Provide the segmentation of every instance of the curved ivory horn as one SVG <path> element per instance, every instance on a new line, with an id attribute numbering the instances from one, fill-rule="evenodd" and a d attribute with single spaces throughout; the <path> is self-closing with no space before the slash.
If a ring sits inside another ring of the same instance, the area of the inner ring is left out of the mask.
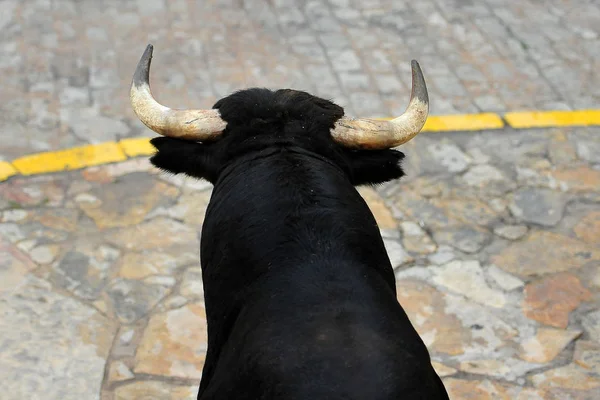
<path id="1" fill-rule="evenodd" d="M 428 93 L 423 75 L 418 62 L 413 59 L 411 63 L 412 71 L 412 88 L 410 102 L 405 112 L 400 116 L 390 121 L 367 119 L 356 119 L 348 117 L 342 117 L 336 122 L 335 127 L 331 132 L 333 139 L 344 147 L 360 149 L 388 149 L 406 143 L 417 135 L 423 127 L 427 119 L 429 107 Z"/>
<path id="2" fill-rule="evenodd" d="M 134 74 L 130 94 L 131 104 L 137 116 L 147 127 L 162 135 L 171 137 L 199 141 L 216 139 L 226 127 L 226 122 L 221 118 L 218 110 L 177 110 L 166 107 L 157 102 L 152 95 L 149 84 L 149 75 L 153 46 L 149 44 L 141 58 Z"/>

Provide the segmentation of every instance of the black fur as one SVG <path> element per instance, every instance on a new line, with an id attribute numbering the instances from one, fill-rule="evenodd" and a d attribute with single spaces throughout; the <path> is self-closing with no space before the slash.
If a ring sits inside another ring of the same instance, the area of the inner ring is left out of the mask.
<path id="1" fill-rule="evenodd" d="M 380 183 L 402 177 L 402 153 L 396 150 L 366 151 L 348 150 L 334 143 L 329 131 L 343 114 L 341 107 L 307 93 L 290 90 L 249 89 L 232 94 L 215 104 L 228 126 L 219 141 L 203 144 L 167 138 L 154 138 L 151 143 L 159 150 L 151 159 L 154 165 L 166 171 L 207 179 L 215 185 L 202 230 L 201 253 L 209 338 L 208 350 L 198 399 L 448 399 L 446 391 L 431 365 L 428 352 L 396 299 L 395 277 L 374 217 L 353 186 Z"/>

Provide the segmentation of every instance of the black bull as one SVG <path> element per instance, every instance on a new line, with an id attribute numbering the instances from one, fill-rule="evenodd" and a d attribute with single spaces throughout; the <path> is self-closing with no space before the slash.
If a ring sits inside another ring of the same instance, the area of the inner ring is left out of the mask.
<path id="1" fill-rule="evenodd" d="M 220 140 L 205 144 L 162 137 L 151 140 L 158 151 L 150 161 L 163 170 L 206 179 L 215 185 L 202 229 L 201 250 L 208 328 L 208 349 L 198 399 L 448 399 L 443 384 L 431 365 L 428 351 L 397 300 L 394 274 L 375 220 L 367 205 L 355 189 L 356 185 L 382 183 L 402 176 L 401 161 L 404 155 L 397 150 L 351 150 L 334 143 L 329 133 L 335 121 L 343 115 L 342 107 L 303 92 L 284 90 L 249 89 L 226 97 L 215 104 L 228 125 Z"/>

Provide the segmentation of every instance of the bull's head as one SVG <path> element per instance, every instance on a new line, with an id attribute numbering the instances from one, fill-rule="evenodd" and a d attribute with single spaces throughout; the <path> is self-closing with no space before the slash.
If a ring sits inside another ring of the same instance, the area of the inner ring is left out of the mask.
<path id="1" fill-rule="evenodd" d="M 207 110 L 186 109 L 177 110 L 166 107 L 157 102 L 152 95 L 149 84 L 149 73 L 153 49 L 152 45 L 148 45 L 137 66 L 131 88 L 131 103 L 136 114 L 147 127 L 164 136 L 180 140 L 176 146 L 179 152 L 197 142 L 205 144 L 203 151 L 213 144 L 221 143 L 233 131 L 244 130 L 247 135 L 257 135 L 247 129 L 262 124 L 261 134 L 278 125 L 277 135 L 292 129 L 281 128 L 282 121 L 299 121 L 305 131 L 317 132 L 317 136 L 329 132 L 329 140 L 347 155 L 343 163 L 352 164 L 359 154 L 361 154 L 360 165 L 372 164 L 373 172 L 379 171 L 380 177 L 373 176 L 361 182 L 353 180 L 355 184 L 386 180 L 403 175 L 399 167 L 395 173 L 381 171 L 381 166 L 375 169 L 375 164 L 397 165 L 403 154 L 387 150 L 407 142 L 418 134 L 426 122 L 429 106 L 427 89 L 419 64 L 412 60 L 412 91 L 408 108 L 401 116 L 389 121 L 369 119 L 357 119 L 344 116 L 343 109 L 329 101 L 312 96 L 307 93 L 290 90 L 269 91 L 261 89 L 252 89 L 235 93 L 216 103 L 213 109 Z M 170 158 L 177 159 L 172 162 L 166 161 L 166 151 L 160 148 L 153 160 L 155 165 L 175 173 L 181 172 L 211 180 L 215 178 L 214 174 L 190 172 L 190 166 L 183 166 L 182 157 L 171 154 Z M 156 146 L 166 142 L 154 139 L 152 143 Z M 272 121 L 270 129 L 265 121 Z M 364 159 L 372 159 L 371 163 L 365 163 Z M 218 162 L 228 162 L 221 157 Z M 165 157 L 161 162 L 161 150 Z"/>
<path id="2" fill-rule="evenodd" d="M 222 119 L 218 110 L 175 110 L 159 104 L 152 95 L 149 84 L 149 72 L 153 49 L 152 45 L 148 45 L 136 69 L 131 89 L 131 100 L 134 110 L 142 122 L 151 129 L 159 134 L 171 137 L 201 141 L 212 140 L 218 138 L 226 127 L 226 122 Z M 369 119 L 356 119 L 343 116 L 337 121 L 330 134 L 334 140 L 341 145 L 350 148 L 375 149 L 387 149 L 403 144 L 415 137 L 425 124 L 428 114 L 428 95 L 426 85 L 419 64 L 413 60 L 411 64 L 412 68 L 412 91 L 409 105 L 404 114 L 390 121 L 385 121 Z"/>

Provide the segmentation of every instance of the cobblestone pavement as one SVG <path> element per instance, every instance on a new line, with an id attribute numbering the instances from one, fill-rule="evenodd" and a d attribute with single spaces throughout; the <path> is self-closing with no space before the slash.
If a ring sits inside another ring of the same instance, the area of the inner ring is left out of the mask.
<path id="1" fill-rule="evenodd" d="M 3 88 L 0 92 L 0 158 L 9 161 L 24 154 L 147 134 L 128 106 L 128 89 L 135 64 L 149 41 L 156 45 L 153 84 L 157 98 L 173 107 L 209 107 L 222 96 L 247 86 L 292 87 L 334 99 L 354 116 L 394 116 L 405 109 L 410 82 L 410 58 L 419 59 L 430 87 L 433 114 L 515 111 L 525 109 L 579 109 L 599 106 L 600 68 L 600 8 L 595 0 L 482 0 L 425 0 L 409 2 L 393 0 L 253 0 L 188 1 L 184 0 L 2 0 L 0 20 L 0 74 Z"/>
<path id="2" fill-rule="evenodd" d="M 405 146 L 407 177 L 402 182 L 361 190 L 378 221 L 397 275 L 398 298 L 429 348 L 437 367 L 454 399 L 600 399 L 600 128 L 580 128 L 421 135 Z M 197 237 L 212 189 L 208 183 L 159 174 L 144 158 L 79 171 L 10 180 L 0 186 L 0 374 L 3 384 L 3 399 L 95 399 L 102 393 L 102 399 L 194 399 L 207 344 Z"/>
<path id="3" fill-rule="evenodd" d="M 418 58 L 426 75 L 434 114 L 513 111 L 524 109 L 574 109 L 599 107 L 600 9 L 594 0 L 483 0 L 427 0 L 412 2 L 373 0 L 284 1 L 86 0 L 3 0 L 0 15 L 0 160 L 10 160 L 29 153 L 152 134 L 136 120 L 128 104 L 129 83 L 136 62 L 149 41 L 155 45 L 152 82 L 156 98 L 173 107 L 210 107 L 217 98 L 247 86 L 290 87 L 332 98 L 355 116 L 391 116 L 405 110 L 410 82 L 410 58 Z M 399 182 L 361 191 L 376 216 L 397 273 L 398 297 L 431 351 L 436 366 L 454 399 L 600 399 L 600 127 L 596 127 L 421 135 L 405 146 L 407 177 Z M 162 176 L 142 158 L 80 171 L 30 177 L 14 177 L 0 184 L 0 378 L 3 384 L 2 399 L 195 399 L 206 346 L 198 235 L 212 187 L 200 181 Z"/>

